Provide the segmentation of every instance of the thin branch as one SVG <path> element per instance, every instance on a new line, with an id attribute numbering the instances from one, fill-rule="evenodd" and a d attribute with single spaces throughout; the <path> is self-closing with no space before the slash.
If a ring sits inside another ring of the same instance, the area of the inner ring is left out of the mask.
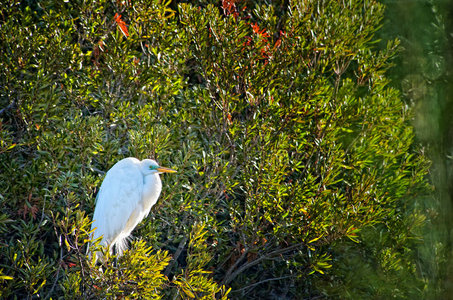
<path id="1" fill-rule="evenodd" d="M 169 274 L 174 265 L 176 264 L 177 260 L 181 254 L 186 244 L 188 239 L 187 236 L 184 236 L 184 237 L 179 244 L 177 249 L 174 255 L 174 257 L 170 265 L 167 266 L 165 272 L 164 270 L 164 274 L 167 278 Z"/>
<path id="2" fill-rule="evenodd" d="M 224 280 L 222 281 L 222 285 L 227 285 L 235 278 L 241 273 L 247 269 L 255 265 L 260 263 L 262 261 L 293 250 L 298 248 L 303 245 L 305 245 L 303 243 L 300 243 L 293 245 L 283 249 L 279 249 L 262 256 L 259 258 L 255 260 L 245 264 L 240 267 L 234 272 L 230 275 L 229 273 L 226 274 Z M 232 269 L 231 267 L 229 271 Z M 236 266 L 237 264 L 233 265 Z"/>
<path id="3" fill-rule="evenodd" d="M 60 268 L 61 270 L 61 265 L 63 261 L 63 249 L 64 248 L 60 247 L 60 259 L 58 265 L 57 271 L 55 277 L 55 279 L 50 290 L 46 296 L 45 295 L 44 299 L 50 299 L 53 292 L 55 288 L 59 278 Z M 61 239 L 61 235 L 60 238 Z M 61 244 L 61 240 L 60 241 Z"/>
<path id="4" fill-rule="evenodd" d="M 284 276 L 276 278 L 271 278 L 263 280 L 253 284 L 249 285 L 237 290 L 232 291 L 232 293 L 237 293 L 242 291 L 248 289 L 252 288 L 256 286 L 267 282 L 281 280 L 291 278 L 295 276 L 293 275 L 286 275 L 288 276 Z"/>
<path id="5" fill-rule="evenodd" d="M 14 101 L 12 102 L 7 106 L 4 108 L 0 110 L 0 116 L 6 112 L 7 111 L 13 108 L 16 104 L 16 102 Z"/>
<path id="6" fill-rule="evenodd" d="M 248 250 L 249 249 L 245 248 L 241 255 L 232 266 L 228 269 L 227 273 L 226 273 L 221 285 L 225 285 L 229 283 L 231 280 L 228 279 L 232 276 L 233 271 L 238 265 L 246 256 L 248 254 Z M 235 277 L 234 275 L 233 279 Z"/>

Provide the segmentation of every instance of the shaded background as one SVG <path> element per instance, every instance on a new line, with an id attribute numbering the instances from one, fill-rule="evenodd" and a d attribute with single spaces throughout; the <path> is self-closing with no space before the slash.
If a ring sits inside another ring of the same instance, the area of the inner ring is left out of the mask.
<path id="1" fill-rule="evenodd" d="M 382 2 L 387 6 L 382 30 L 379 37 L 386 40 L 396 37 L 401 40 L 402 51 L 395 61 L 395 66 L 390 70 L 389 75 L 395 87 L 402 91 L 402 99 L 414 108 L 413 122 L 418 140 L 425 146 L 425 150 L 432 163 L 430 174 L 430 180 L 434 186 L 434 192 L 431 197 L 418 201 L 417 205 L 423 206 L 431 212 L 431 217 L 424 233 L 424 241 L 419 247 L 420 270 L 427 282 L 432 282 L 437 286 L 430 286 L 446 299 L 453 299 L 453 274 L 452 243 L 453 213 L 452 206 L 453 184 L 453 76 L 451 70 L 453 59 L 453 6 L 451 1 L 445 0 L 387 0 Z"/>

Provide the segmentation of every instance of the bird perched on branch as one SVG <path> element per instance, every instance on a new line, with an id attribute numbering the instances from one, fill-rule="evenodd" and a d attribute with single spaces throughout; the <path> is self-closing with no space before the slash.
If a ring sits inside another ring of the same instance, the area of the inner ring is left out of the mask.
<path id="1" fill-rule="evenodd" d="M 92 240 L 102 237 L 100 245 L 105 247 L 111 252 L 114 245 L 118 255 L 121 255 L 123 251 L 127 248 L 127 239 L 135 227 L 148 215 L 151 208 L 156 203 L 161 192 L 162 186 L 159 174 L 164 173 L 175 173 L 176 171 L 172 169 L 159 166 L 157 162 L 151 159 L 145 159 L 141 161 L 133 157 L 129 157 L 117 162 L 107 173 L 98 192 L 91 230 L 92 232 Z"/>

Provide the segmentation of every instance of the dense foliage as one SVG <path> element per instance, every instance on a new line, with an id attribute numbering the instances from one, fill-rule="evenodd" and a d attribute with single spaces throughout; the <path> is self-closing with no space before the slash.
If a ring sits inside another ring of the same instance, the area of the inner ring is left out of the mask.
<path id="1" fill-rule="evenodd" d="M 427 214 L 415 204 L 429 190 L 425 180 L 428 163 L 413 140 L 410 108 L 401 101 L 398 91 L 388 85 L 386 74 L 399 42 L 391 39 L 383 49 L 376 48 L 374 36 L 383 16 L 383 5 L 370 0 L 332 1 L 297 0 L 270 5 L 255 1 L 199 1 L 196 5 L 161 1 L 47 1 L 27 2 L 10 1 L 1 7 L 0 146 L 0 232 L 1 296 L 5 298 L 61 297 L 202 298 L 224 297 L 295 298 L 326 297 L 354 298 L 405 298 L 425 295 L 427 285 L 416 268 L 416 247 Z M 162 165 L 178 169 L 178 174 L 163 177 L 163 194 L 149 217 L 133 232 L 136 237 L 129 250 L 116 263 L 113 256 L 101 269 L 85 256 L 95 196 L 105 172 L 117 161 L 127 156 L 156 158 Z"/>

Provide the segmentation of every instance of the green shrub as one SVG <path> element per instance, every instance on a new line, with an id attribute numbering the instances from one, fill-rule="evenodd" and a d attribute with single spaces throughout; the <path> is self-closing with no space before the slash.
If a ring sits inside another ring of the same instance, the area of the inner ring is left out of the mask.
<path id="1" fill-rule="evenodd" d="M 426 292 L 416 268 L 415 246 L 426 216 L 411 204 L 429 189 L 425 180 L 428 164 L 420 148 L 413 142 L 410 108 L 401 101 L 398 91 L 390 87 L 386 74 L 399 42 L 390 40 L 384 50 L 376 48 L 374 36 L 383 16 L 383 5 L 373 1 L 291 1 L 286 5 L 265 5 L 258 1 L 182 4 L 166 2 L 88 1 L 57 2 L 49 0 L 21 4 L 11 1 L 1 9 L 1 90 L 0 199 L 3 209 L 0 219 L 2 298 L 62 297 L 204 298 L 223 297 L 287 298 L 322 297 L 408 297 Z M 133 234 L 141 238 L 115 263 L 95 267 L 85 254 L 94 200 L 104 174 L 115 162 L 127 156 L 152 157 L 179 171 L 177 176 L 163 178 L 164 190 L 150 217 L 140 224 Z M 403 287 L 394 279 L 405 278 Z"/>

